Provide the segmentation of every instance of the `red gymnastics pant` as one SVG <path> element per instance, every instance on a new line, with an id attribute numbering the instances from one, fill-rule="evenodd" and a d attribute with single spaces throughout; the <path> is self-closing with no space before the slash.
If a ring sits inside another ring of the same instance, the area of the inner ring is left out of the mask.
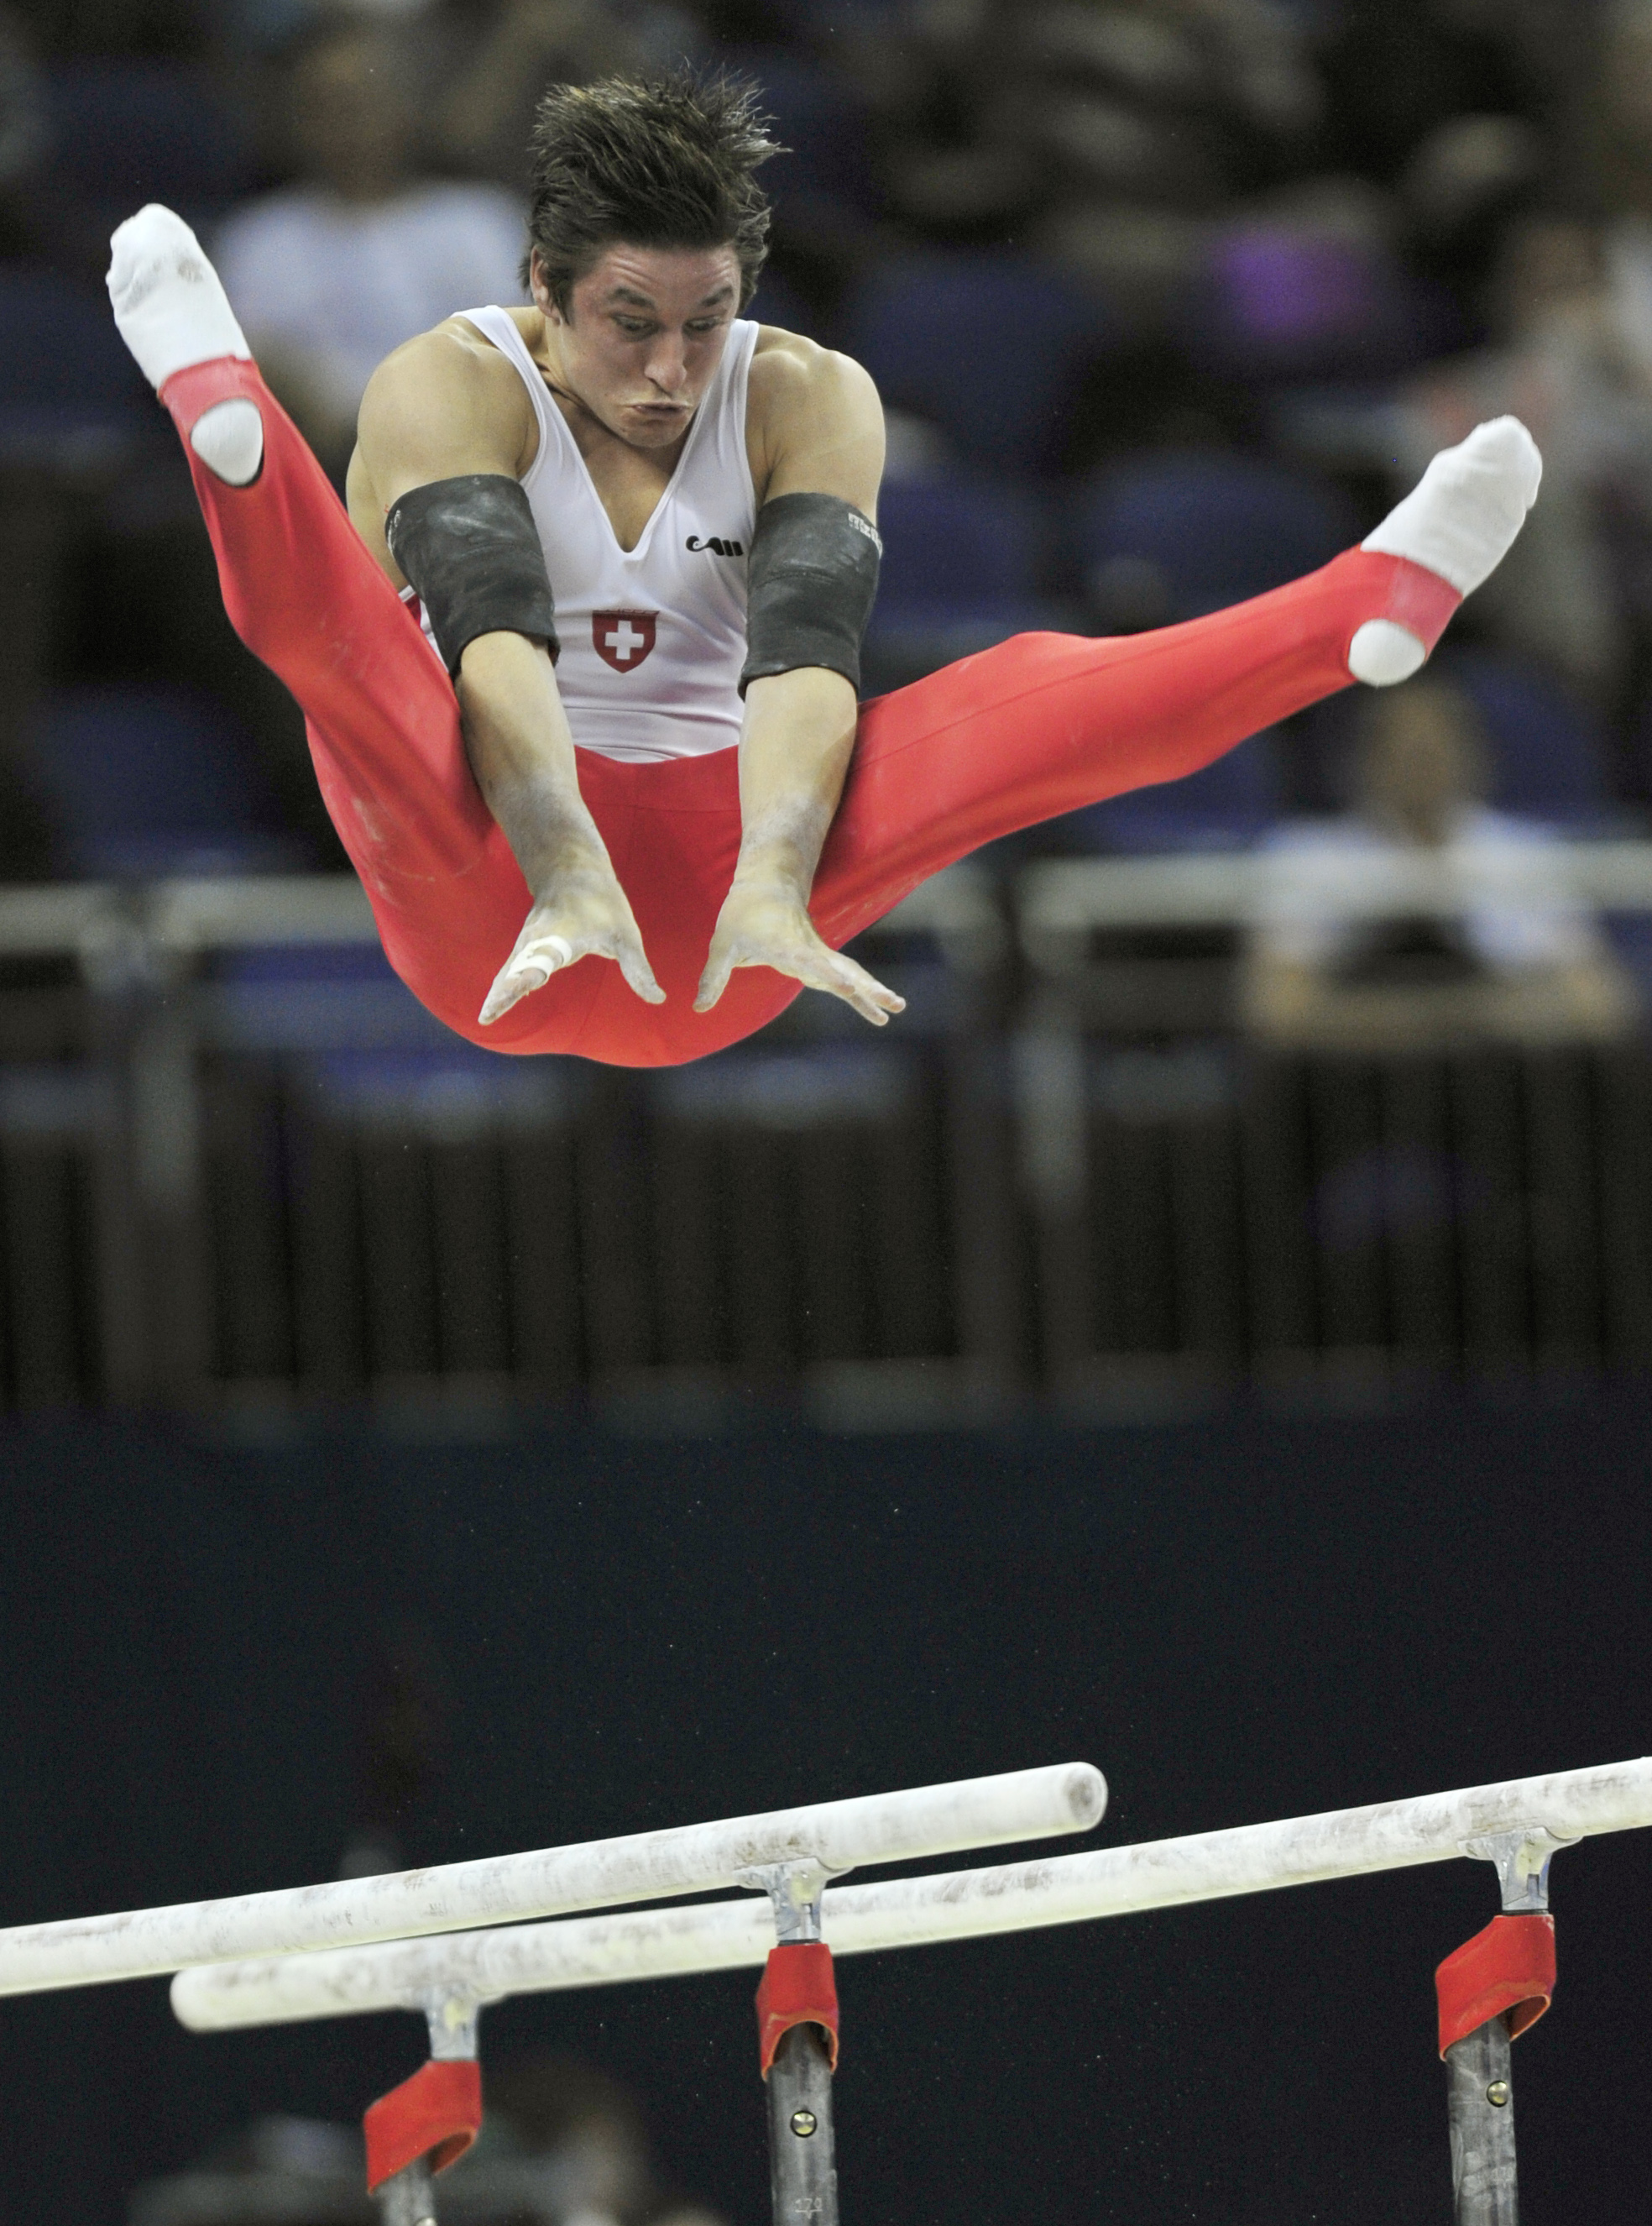
<path id="1" fill-rule="evenodd" d="M 410 614 L 360 541 L 320 467 L 250 362 L 222 359 L 176 374 L 162 396 L 185 437 L 205 409 L 232 394 L 252 398 L 264 421 L 264 465 L 251 487 L 230 488 L 189 454 L 231 619 L 245 644 L 286 684 L 306 713 L 315 771 L 334 824 L 365 887 L 391 964 L 427 1008 L 463 1038 L 500 1053 L 569 1053 L 620 1065 L 674 1065 L 719 1050 L 762 1027 L 798 994 L 798 984 L 765 968 L 737 970 L 716 1008 L 702 1016 L 691 1005 L 740 843 L 737 750 L 641 765 L 578 752 L 579 783 L 630 900 L 666 1003 L 645 1006 L 607 961 L 582 960 L 484 1029 L 476 1015 L 531 906 L 526 884 L 470 773 L 454 690 Z M 1403 559 L 1354 550 L 1287 587 L 1185 625 L 1119 639 L 1024 634 L 863 707 L 848 780 L 815 880 L 810 911 L 824 939 L 839 948 L 948 864 L 997 837 L 1125 792 L 1188 775 L 1267 726 L 1350 684 L 1346 658 L 1353 633 L 1368 620 L 1393 619 L 1433 646 L 1460 598 L 1444 581 Z"/>

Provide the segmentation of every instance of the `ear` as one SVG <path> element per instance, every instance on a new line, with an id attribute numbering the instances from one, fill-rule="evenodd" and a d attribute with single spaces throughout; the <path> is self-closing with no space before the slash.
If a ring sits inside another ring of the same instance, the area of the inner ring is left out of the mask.
<path id="1" fill-rule="evenodd" d="M 530 290 L 534 304 L 543 315 L 559 324 L 564 321 L 550 294 L 546 280 L 543 260 L 539 250 L 536 247 L 531 251 L 530 270 Z"/>

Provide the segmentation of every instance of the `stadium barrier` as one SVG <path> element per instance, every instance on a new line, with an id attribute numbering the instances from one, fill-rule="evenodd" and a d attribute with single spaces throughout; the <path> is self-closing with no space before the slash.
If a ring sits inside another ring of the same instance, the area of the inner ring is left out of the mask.
<path id="1" fill-rule="evenodd" d="M 374 959 L 372 918 L 353 881 L 249 879 L 0 890 L 0 957 L 78 964 L 81 988 L 14 976 L 0 1003 L 0 1405 L 437 1401 L 492 1414 L 585 1396 L 620 1409 L 695 1400 L 704 1415 L 777 1390 L 827 1422 L 990 1415 L 1043 1384 L 1078 1413 L 1181 1411 L 1244 1383 L 1367 1397 L 1395 1382 L 1645 1366 L 1652 1358 L 1652 1065 L 1645 1040 L 1366 1057 L 1273 1051 L 1245 1039 L 1234 1010 L 1235 942 L 1268 899 L 1263 857 L 1059 861 L 1023 872 L 1013 894 L 1026 975 L 1018 987 L 1003 968 L 1001 894 L 972 861 L 924 886 L 883 925 L 873 963 L 921 976 L 900 1027 L 875 1038 L 816 997 L 720 1059 L 659 1075 L 492 1059 L 448 1039 Z M 1557 844 L 1545 860 L 1579 899 L 1617 914 L 1652 912 L 1652 844 Z M 1381 860 L 1337 872 L 1337 906 L 1407 913 L 1496 898 L 1497 885 Z"/>

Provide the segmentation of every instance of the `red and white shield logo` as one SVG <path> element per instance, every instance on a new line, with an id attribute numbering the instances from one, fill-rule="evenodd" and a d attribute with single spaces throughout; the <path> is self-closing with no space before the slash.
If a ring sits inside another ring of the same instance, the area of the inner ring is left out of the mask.
<path id="1" fill-rule="evenodd" d="M 634 671 L 650 654 L 655 645 L 658 612 L 612 610 L 594 613 L 592 622 L 593 644 L 599 656 L 612 668 L 622 673 Z"/>

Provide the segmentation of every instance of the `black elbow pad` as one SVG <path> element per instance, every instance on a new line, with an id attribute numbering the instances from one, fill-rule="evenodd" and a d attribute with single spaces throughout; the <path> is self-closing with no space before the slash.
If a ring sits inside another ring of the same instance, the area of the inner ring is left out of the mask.
<path id="1" fill-rule="evenodd" d="M 517 480 L 500 474 L 470 474 L 429 483 L 411 490 L 392 505 L 386 518 L 386 537 L 391 555 L 424 606 L 438 649 L 451 676 L 457 674 L 465 646 L 482 633 L 509 630 L 546 643 L 554 661 L 558 652 L 553 598 L 543 554 L 528 496 Z"/>
<path id="2" fill-rule="evenodd" d="M 750 681 L 810 665 L 842 673 L 859 690 L 861 644 L 875 597 L 882 544 L 875 529 L 857 508 L 839 498 L 813 492 L 779 496 L 764 506 L 758 517 L 748 567 L 747 655 L 739 684 L 742 697 Z"/>

